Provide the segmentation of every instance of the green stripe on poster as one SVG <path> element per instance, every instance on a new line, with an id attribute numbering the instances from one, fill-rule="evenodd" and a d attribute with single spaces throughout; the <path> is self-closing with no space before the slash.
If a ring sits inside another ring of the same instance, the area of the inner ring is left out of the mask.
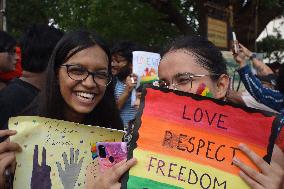
<path id="1" fill-rule="evenodd" d="M 167 184 L 162 183 L 148 179 L 134 176 L 129 176 L 129 179 L 127 185 L 127 189 L 183 189 L 180 187 L 174 186 Z"/>

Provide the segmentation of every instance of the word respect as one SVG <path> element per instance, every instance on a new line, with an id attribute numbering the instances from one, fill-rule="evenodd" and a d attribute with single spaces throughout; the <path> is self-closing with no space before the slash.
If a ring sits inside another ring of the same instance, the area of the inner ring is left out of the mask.
<path id="1" fill-rule="evenodd" d="M 173 131 L 166 130 L 164 136 L 164 140 L 163 138 L 162 146 L 169 148 L 171 148 L 187 153 L 198 156 L 200 156 L 204 157 L 208 159 L 215 160 L 218 162 L 228 161 L 226 162 L 232 165 L 233 165 L 232 160 L 235 155 L 236 155 L 237 151 L 241 151 L 236 147 L 234 147 L 229 145 L 223 144 L 219 144 L 216 142 L 212 141 L 208 139 L 205 139 L 194 136 L 190 136 L 186 134 L 178 134 Z"/>

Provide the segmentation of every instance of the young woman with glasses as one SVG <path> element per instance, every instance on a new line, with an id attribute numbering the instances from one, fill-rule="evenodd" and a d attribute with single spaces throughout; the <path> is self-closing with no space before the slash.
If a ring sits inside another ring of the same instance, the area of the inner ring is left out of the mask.
<path id="1" fill-rule="evenodd" d="M 197 94 L 200 94 L 200 88 L 206 87 L 208 92 L 212 98 L 221 99 L 225 100 L 227 90 L 229 83 L 229 78 L 227 74 L 226 65 L 219 50 L 209 41 L 200 37 L 181 37 L 173 41 L 165 51 L 162 57 L 159 67 L 158 72 L 160 80 L 158 86 Z M 240 175 L 253 189 L 264 188 L 280 188 L 284 173 L 283 168 L 279 165 L 283 164 L 283 154 L 277 146 L 275 147 L 271 165 L 267 163 L 245 145 L 241 144 L 239 147 L 256 165 L 262 171 L 258 173 L 243 163 L 236 159 L 233 160 L 234 164 L 241 169 Z M 120 188 L 118 181 L 120 177 L 127 169 L 135 164 L 135 160 L 130 160 L 127 165 L 122 166 L 118 165 L 112 169 L 108 170 L 104 175 L 97 177 L 94 186 L 100 186 L 99 188 L 105 189 L 110 188 L 116 189 Z"/>
<path id="2" fill-rule="evenodd" d="M 102 40 L 95 33 L 91 33 L 87 31 L 77 31 L 65 35 L 58 43 L 52 53 L 47 70 L 46 85 L 41 93 L 32 104 L 24 115 L 37 115 L 45 117 L 75 122 L 83 124 L 98 125 L 104 127 L 123 130 L 123 125 L 116 107 L 114 96 L 113 87 L 111 80 L 111 59 L 109 50 Z M 1 142 L 0 146 L 0 188 L 4 186 L 5 180 L 3 175 L 5 168 L 11 165 L 15 162 L 15 151 L 20 151 L 20 146 L 12 142 Z M 4 130 L 0 132 L 0 137 L 6 137 L 16 134 L 12 131 Z"/>
<path id="3" fill-rule="evenodd" d="M 166 50 L 160 62 L 159 69 L 160 87 L 164 87 L 191 93 L 199 94 L 199 88 L 206 86 L 211 93 L 211 97 L 225 100 L 227 91 L 228 90 L 229 80 L 226 69 L 226 65 L 219 50 L 210 42 L 205 39 L 198 37 L 182 37 L 175 40 Z M 283 164 L 284 154 L 276 144 L 275 146 L 272 161 L 270 165 L 245 145 L 241 144 L 239 147 L 256 165 L 262 172 L 257 172 L 235 158 L 233 159 L 233 163 L 241 169 L 240 176 L 242 178 L 247 182 L 250 187 L 254 189 L 261 188 L 281 188 L 284 183 L 282 183 L 284 174 L 283 167 L 279 166 Z"/>

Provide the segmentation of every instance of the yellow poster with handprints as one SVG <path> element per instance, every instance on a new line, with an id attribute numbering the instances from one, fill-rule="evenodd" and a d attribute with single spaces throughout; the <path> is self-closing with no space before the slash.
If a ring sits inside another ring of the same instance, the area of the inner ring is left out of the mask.
<path id="1" fill-rule="evenodd" d="M 9 129 L 18 131 L 16 135 L 11 137 L 10 140 L 19 144 L 22 148 L 22 152 L 16 154 L 17 165 L 13 183 L 14 189 L 30 188 L 33 189 L 64 189 L 85 188 L 86 178 L 93 177 L 97 174 L 98 166 L 97 155 L 95 146 L 96 142 L 105 141 L 122 141 L 124 132 L 120 131 L 93 126 L 88 126 L 65 121 L 32 116 L 24 116 L 22 117 L 14 117 L 9 120 Z"/>

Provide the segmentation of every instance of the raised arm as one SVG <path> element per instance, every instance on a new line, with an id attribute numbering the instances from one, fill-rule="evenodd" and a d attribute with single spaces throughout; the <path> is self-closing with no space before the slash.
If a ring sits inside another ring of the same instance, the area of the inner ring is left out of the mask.
<path id="1" fill-rule="evenodd" d="M 280 112 L 283 107 L 284 97 L 284 96 L 280 91 L 271 89 L 269 88 L 265 88 L 260 81 L 252 72 L 249 66 L 246 64 L 245 59 L 246 58 L 245 54 L 242 49 L 241 49 L 239 53 L 238 54 L 234 54 L 234 57 L 240 68 L 238 72 L 243 83 L 248 92 L 259 102 L 275 110 Z"/>
<path id="2" fill-rule="evenodd" d="M 248 57 L 252 62 L 253 66 L 256 70 L 257 71 L 257 75 L 262 76 L 268 75 L 270 74 L 274 74 L 271 68 L 265 64 L 260 60 L 257 58 L 256 57 L 254 53 L 253 53 L 244 46 L 241 44 L 239 44 L 241 52 L 242 50 L 245 55 L 247 59 Z"/>

